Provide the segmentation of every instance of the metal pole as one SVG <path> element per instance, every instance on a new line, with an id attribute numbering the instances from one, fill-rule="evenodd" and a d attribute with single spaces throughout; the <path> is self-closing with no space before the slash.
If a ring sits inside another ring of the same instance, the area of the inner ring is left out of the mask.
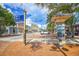
<path id="1" fill-rule="evenodd" d="M 24 9 L 24 43 L 26 46 L 26 13 L 27 13 Z"/>

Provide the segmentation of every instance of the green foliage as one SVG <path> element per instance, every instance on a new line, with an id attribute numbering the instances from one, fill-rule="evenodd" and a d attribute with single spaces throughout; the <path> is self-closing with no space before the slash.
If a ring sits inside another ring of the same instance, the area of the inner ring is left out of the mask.
<path id="1" fill-rule="evenodd" d="M 0 7 L 0 34 L 1 34 L 5 31 L 5 27 L 8 26 L 12 25 L 13 26 L 16 24 L 13 16 L 9 11 L 5 9 L 1 6 Z"/>
<path id="2" fill-rule="evenodd" d="M 49 15 L 48 13 L 47 22 L 47 23 L 52 21 L 51 20 L 51 19 L 53 15 L 52 11 Z"/>
<path id="3" fill-rule="evenodd" d="M 53 31 L 54 30 L 54 26 L 56 26 L 52 23 L 48 23 L 47 27 L 48 31 Z"/>
<path id="4" fill-rule="evenodd" d="M 72 5 L 66 4 L 67 5 L 63 5 L 59 7 L 60 10 L 58 11 L 61 11 L 63 13 L 72 13 L 73 12 L 72 7 Z"/>
<path id="5" fill-rule="evenodd" d="M 76 9 L 75 7 L 74 12 L 79 12 L 79 7 L 77 8 Z"/>
<path id="6" fill-rule="evenodd" d="M 62 4 L 64 3 L 60 4 L 62 3 L 53 4 L 49 3 L 51 4 L 48 4 L 49 11 L 52 11 L 48 14 L 48 18 L 47 21 L 48 19 L 47 23 L 49 23 L 47 27 L 48 27 L 48 30 L 52 30 L 51 21 L 51 19 L 52 17 L 58 15 L 56 14 L 61 12 L 63 14 L 73 14 L 71 16 L 73 17 L 69 18 L 66 22 L 65 20 L 65 24 L 69 25 L 71 29 L 72 34 L 74 32 L 73 27 L 74 22 L 75 23 L 74 19 L 75 19 L 73 15 L 74 12 L 79 12 L 79 3 L 66 3 Z M 54 28 L 54 27 L 53 26 L 53 28 Z"/>
<path id="7" fill-rule="evenodd" d="M 51 10 L 52 10 L 48 15 L 48 23 L 50 21 L 53 16 L 57 15 L 57 13 L 62 12 L 60 13 L 67 14 L 75 12 L 79 12 L 79 7 L 77 7 L 79 4 L 75 3 L 74 5 L 73 3 L 69 4 L 65 3 L 66 4 L 49 4 L 48 8 Z"/>
<path id="8" fill-rule="evenodd" d="M 15 21 L 13 16 L 9 11 L 5 9 L 0 6 L 0 19 L 1 17 L 0 21 L 3 21 L 2 22 L 5 26 L 15 25 Z M 1 22 L 0 22 L 0 23 L 1 23 Z"/>
<path id="9" fill-rule="evenodd" d="M 66 19 L 65 24 L 69 25 L 73 25 L 74 23 L 74 16 L 70 17 L 67 21 Z"/>
<path id="10" fill-rule="evenodd" d="M 79 3 L 48 3 L 50 4 L 43 3 L 39 3 L 36 5 L 41 5 L 42 7 L 46 7 L 47 6 L 49 10 L 50 11 L 51 11 L 48 15 L 48 21 L 46 22 L 50 22 L 52 16 L 56 15 L 57 13 L 61 12 L 65 14 L 67 13 L 68 15 L 68 13 L 79 12 L 79 6 L 78 8 Z"/>

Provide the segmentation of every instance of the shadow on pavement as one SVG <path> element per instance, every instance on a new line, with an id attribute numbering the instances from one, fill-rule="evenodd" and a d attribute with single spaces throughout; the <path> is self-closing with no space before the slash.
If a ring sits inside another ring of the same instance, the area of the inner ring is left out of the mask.
<path id="1" fill-rule="evenodd" d="M 58 44 L 54 44 L 54 46 L 52 46 L 50 51 L 56 51 L 61 52 L 64 56 L 68 56 L 67 55 L 64 51 L 68 51 L 70 50 L 64 47 L 60 48 Z"/>
<path id="2" fill-rule="evenodd" d="M 33 51 L 36 51 L 42 48 L 41 43 L 42 42 L 32 42 L 31 44 L 32 46 L 31 47 Z"/>
<path id="3" fill-rule="evenodd" d="M 52 46 L 50 50 L 51 51 L 55 51 L 59 52 L 59 51 L 56 47 Z"/>

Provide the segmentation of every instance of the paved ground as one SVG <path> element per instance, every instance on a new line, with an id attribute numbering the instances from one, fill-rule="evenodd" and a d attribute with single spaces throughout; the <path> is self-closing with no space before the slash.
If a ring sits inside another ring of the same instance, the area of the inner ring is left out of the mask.
<path id="1" fill-rule="evenodd" d="M 31 42 L 38 41 L 45 43 L 57 43 L 58 41 L 58 39 L 52 39 L 49 37 L 44 37 L 44 35 L 38 36 L 40 35 L 31 35 L 33 36 L 29 35 L 27 36 L 30 36 L 26 38 L 27 42 Z M 22 43 L 23 39 L 23 35 L 19 36 L 8 37 L 0 38 L 0 41 L 9 42 L 21 41 Z M 79 39 L 73 39 L 75 40 L 67 39 L 65 40 L 67 44 L 79 44 Z"/>
<path id="2" fill-rule="evenodd" d="M 0 44 L 3 45 L 0 47 L 0 54 L 1 56 L 64 56 L 64 54 L 58 49 L 57 50 L 54 48 L 55 46 L 53 44 L 52 45 L 49 45 L 49 44 L 41 44 L 39 47 L 36 48 L 32 48 L 32 44 L 29 44 L 25 46 L 23 43 L 23 42 L 11 42 L 11 43 L 7 42 L 6 43 L 4 42 L 2 43 L 1 41 Z M 65 48 L 66 48 L 68 51 L 62 49 L 63 52 L 67 55 L 69 56 L 79 56 L 79 45 L 64 45 Z M 3 44 L 4 43 L 4 44 Z"/>
<path id="3" fill-rule="evenodd" d="M 58 48 L 56 51 L 55 45 L 52 44 L 58 41 L 56 40 L 58 39 L 52 39 L 48 36 L 50 35 L 40 35 L 40 33 L 30 33 L 32 34 L 28 33 L 27 36 L 27 41 L 28 41 L 31 43 L 25 46 L 23 43 L 23 36 L 22 35 L 20 36 L 16 36 L 10 37 L 0 38 L 0 55 L 3 55 L 1 56 L 6 55 L 12 55 L 10 56 L 15 55 L 22 55 L 20 56 L 31 55 L 29 56 L 34 55 L 49 56 L 63 56 L 65 54 L 70 56 L 74 55 L 72 56 L 79 56 L 79 47 L 78 43 L 79 45 L 79 41 L 77 38 L 76 41 L 71 40 L 67 39 L 66 42 L 69 43 L 63 46 L 67 49 L 66 50 L 60 49 L 62 50 L 60 51 Z M 33 48 L 33 44 L 34 46 L 33 42 L 41 42 L 40 47 L 39 44 L 37 48 Z M 71 45 L 74 43 L 74 44 L 78 44 L 76 45 Z M 61 52 L 62 51 L 63 51 L 63 53 Z M 72 44 L 70 44 L 71 42 Z"/>

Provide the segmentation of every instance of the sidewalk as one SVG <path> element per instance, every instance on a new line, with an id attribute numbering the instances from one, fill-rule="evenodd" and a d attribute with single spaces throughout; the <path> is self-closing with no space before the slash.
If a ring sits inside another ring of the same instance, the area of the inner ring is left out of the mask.
<path id="1" fill-rule="evenodd" d="M 7 43 L 2 42 L 0 42 L 4 44 L 1 46 L 5 48 L 1 48 L 0 46 L 0 55 L 3 56 L 65 56 L 58 50 L 54 50 L 57 49 L 53 47 L 56 47 L 52 44 L 53 45 L 45 44 L 41 44 L 40 47 L 36 48 L 31 48 L 31 46 L 33 45 L 29 44 L 25 46 L 23 42 L 17 42 L 19 41 L 15 42 Z M 67 51 L 62 50 L 66 55 L 71 56 L 79 56 L 79 46 L 73 45 L 64 45 L 65 48 L 69 50 Z"/>
<path id="2" fill-rule="evenodd" d="M 79 39 L 79 36 L 74 36 L 75 39 Z"/>
<path id="3" fill-rule="evenodd" d="M 19 36 L 23 34 L 2 34 L 4 35 L 0 35 L 1 38 L 8 37 Z"/>

